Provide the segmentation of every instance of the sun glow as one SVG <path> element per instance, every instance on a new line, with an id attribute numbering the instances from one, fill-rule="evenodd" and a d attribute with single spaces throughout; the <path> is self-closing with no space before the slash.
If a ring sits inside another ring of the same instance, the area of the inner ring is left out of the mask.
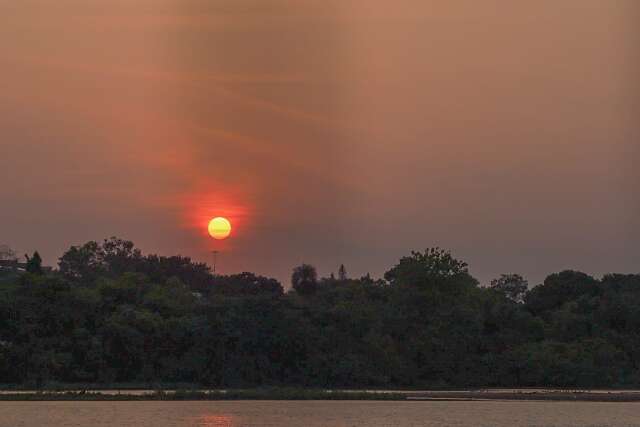
<path id="1" fill-rule="evenodd" d="M 208 231 L 211 236 L 212 237 L 217 240 L 223 240 L 230 236 L 231 230 L 231 224 L 229 220 L 223 217 L 217 217 L 210 220 L 208 227 Z"/>

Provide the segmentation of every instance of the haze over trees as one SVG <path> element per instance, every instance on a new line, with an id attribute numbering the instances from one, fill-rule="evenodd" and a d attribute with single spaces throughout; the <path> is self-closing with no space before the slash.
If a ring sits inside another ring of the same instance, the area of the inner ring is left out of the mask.
<path id="1" fill-rule="evenodd" d="M 224 276 L 211 274 L 208 266 L 180 256 L 143 255 L 131 242 L 113 238 L 100 243 L 91 242 L 70 249 L 60 258 L 57 270 L 44 272 L 36 254 L 30 257 L 28 271 L 16 275 L 0 269 L 0 383 L 39 386 L 60 383 L 184 383 L 215 387 L 241 387 L 275 385 L 329 387 L 442 387 L 487 386 L 634 387 L 640 386 L 640 275 L 609 274 L 600 279 L 573 270 L 552 274 L 540 285 L 530 288 L 524 278 L 515 274 L 503 275 L 484 288 L 470 275 L 466 264 L 438 247 L 406 255 L 380 279 L 348 277 L 344 265 L 338 270 L 338 277 L 319 278 L 315 269 L 306 263 L 292 270 L 292 290 L 286 292 L 277 280 L 249 273 Z"/>

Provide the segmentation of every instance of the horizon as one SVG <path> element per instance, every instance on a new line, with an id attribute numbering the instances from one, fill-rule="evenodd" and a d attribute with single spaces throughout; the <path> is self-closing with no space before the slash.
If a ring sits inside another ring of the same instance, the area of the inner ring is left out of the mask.
<path id="1" fill-rule="evenodd" d="M 599 277 L 610 272 L 637 273 L 640 231 L 640 200 L 638 196 L 640 141 L 640 57 L 636 37 L 640 6 L 635 0 L 603 2 L 597 0 L 445 2 L 359 0 L 337 1 L 257 0 L 206 2 L 195 0 L 120 0 L 106 5 L 69 0 L 54 2 L 27 0 L 2 6 L 0 38 L 3 91 L 0 106 L 3 184 L 0 188 L 0 241 L 24 253 L 39 252 L 52 267 L 68 247 L 116 235 L 131 240 L 146 253 L 179 254 L 210 264 L 209 251 L 220 250 L 219 271 L 224 274 L 251 270 L 288 284 L 292 268 L 306 261 L 326 277 L 344 263 L 351 275 L 380 277 L 399 257 L 434 246 L 445 248 L 469 264 L 471 274 L 485 284 L 504 273 L 520 273 L 536 286 L 550 272 L 574 269 Z M 207 233 L 206 222 L 217 216 L 229 217 L 234 231 L 226 241 L 214 241 Z"/>
<path id="2" fill-rule="evenodd" d="M 518 276 L 524 280 L 529 290 L 537 286 L 542 286 L 548 278 L 563 273 L 583 273 L 600 282 L 609 276 L 621 275 L 640 276 L 640 272 L 625 272 L 609 271 L 597 276 L 581 270 L 569 268 L 546 272 L 541 282 L 531 282 L 527 277 L 523 277 L 516 272 L 506 270 L 488 281 L 483 281 L 474 276 L 472 268 L 464 259 L 457 258 L 456 254 L 445 248 L 431 247 L 419 251 L 411 250 L 389 264 L 378 277 L 368 272 L 352 275 L 346 265 L 341 264 L 328 273 L 320 272 L 318 276 L 319 280 L 332 279 L 340 274 L 340 268 L 344 267 L 347 280 L 359 281 L 367 277 L 375 281 L 390 282 L 384 277 L 385 273 L 393 269 L 404 259 L 410 258 L 417 253 L 426 253 L 430 250 L 444 251 L 458 261 L 462 262 L 468 270 L 470 276 L 478 281 L 478 287 L 489 288 L 493 286 L 493 282 L 505 277 Z M 119 241 L 131 243 L 133 248 L 140 251 L 142 257 L 155 256 L 168 258 L 175 257 L 183 257 L 194 263 L 200 263 L 208 267 L 210 276 L 222 278 L 247 273 L 271 279 L 276 279 L 286 291 L 292 291 L 291 275 L 283 280 L 279 278 L 269 276 L 258 271 L 247 270 L 222 273 L 216 272 L 211 261 L 201 261 L 182 254 L 167 254 L 142 251 L 135 243 L 112 235 L 109 239 L 90 241 L 67 248 L 65 255 L 70 249 L 79 248 L 88 243 L 95 243 L 101 245 L 110 241 Z M 18 251 L 6 245 L 0 245 L 0 249 L 5 249 L 14 254 L 15 258 L 0 258 L 0 260 L 15 261 L 22 268 L 28 265 L 28 258 L 42 255 L 36 250 L 30 255 L 26 253 L 20 256 Z M 49 272 L 59 272 L 61 258 L 59 258 L 54 265 L 41 264 L 42 268 Z M 304 263 L 290 267 L 292 273 L 301 266 L 308 265 L 316 269 L 314 264 Z M 220 254 L 216 251 L 216 256 Z"/>

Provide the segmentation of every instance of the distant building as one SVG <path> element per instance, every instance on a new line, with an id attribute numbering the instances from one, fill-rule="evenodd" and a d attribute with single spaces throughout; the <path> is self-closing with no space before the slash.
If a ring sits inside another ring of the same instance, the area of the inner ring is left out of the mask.
<path id="1" fill-rule="evenodd" d="M 25 272 L 27 264 L 23 262 L 19 262 L 18 260 L 14 259 L 0 259 L 0 271 L 11 272 Z M 49 273 L 53 271 L 53 267 L 41 266 L 43 273 Z"/>
<path id="2" fill-rule="evenodd" d="M 25 271 L 26 267 L 26 263 L 20 262 L 18 260 L 14 259 L 3 259 L 5 260 L 0 260 L 0 270 L 17 271 Z"/>

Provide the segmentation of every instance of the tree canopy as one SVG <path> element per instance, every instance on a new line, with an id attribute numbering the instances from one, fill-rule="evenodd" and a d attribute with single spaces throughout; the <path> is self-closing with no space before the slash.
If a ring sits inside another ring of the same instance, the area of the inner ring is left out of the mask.
<path id="1" fill-rule="evenodd" d="M 566 271 L 552 274 L 540 285 L 529 288 L 526 279 L 516 274 L 503 275 L 485 287 L 470 275 L 467 265 L 445 250 L 435 248 L 405 256 L 380 279 L 347 277 L 345 267 L 338 268 L 338 277 L 319 278 L 315 267 L 305 263 L 292 271 L 292 289 L 286 291 L 277 280 L 247 272 L 231 275 L 213 275 L 207 266 L 180 256 L 145 255 L 130 242 L 113 238 L 69 248 L 54 271 L 43 271 L 35 252 L 26 271 L 0 281 L 0 383 L 22 384 L 34 387 L 61 382 L 102 384 L 134 382 L 195 384 L 204 386 L 235 387 L 275 385 L 327 387 L 453 387 L 483 386 L 636 387 L 640 384 L 640 275 L 609 274 L 598 280 L 582 272 Z"/>

